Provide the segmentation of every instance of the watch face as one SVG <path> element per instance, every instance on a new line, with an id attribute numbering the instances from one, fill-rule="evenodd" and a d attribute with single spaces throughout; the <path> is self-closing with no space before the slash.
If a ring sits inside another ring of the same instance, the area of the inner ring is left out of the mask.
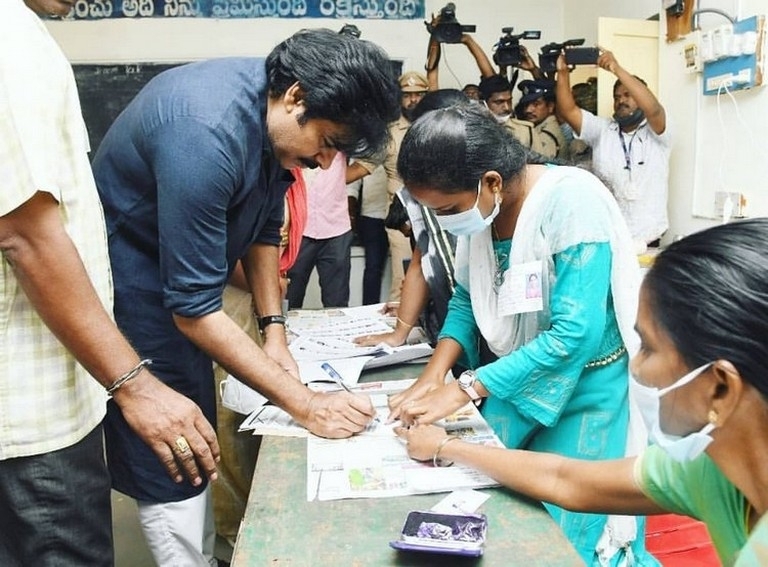
<path id="1" fill-rule="evenodd" d="M 474 373 L 470 371 L 466 371 L 460 375 L 458 380 L 459 386 L 463 389 L 470 387 L 474 384 L 476 378 L 475 377 Z"/>

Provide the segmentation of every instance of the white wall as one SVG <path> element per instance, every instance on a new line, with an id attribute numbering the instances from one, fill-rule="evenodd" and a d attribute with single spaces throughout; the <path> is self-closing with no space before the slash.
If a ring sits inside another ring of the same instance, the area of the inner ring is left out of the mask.
<path id="1" fill-rule="evenodd" d="M 173 62 L 232 55 L 266 55 L 276 43 L 302 27 L 327 27 L 338 30 L 347 21 L 339 19 L 245 19 L 221 20 L 205 18 L 148 18 L 144 19 L 112 19 L 97 21 L 78 21 L 48 22 L 49 28 L 73 63 L 131 62 Z M 515 34 L 529 28 L 542 30 L 542 42 L 527 43 L 535 53 L 540 44 L 563 39 L 563 0 L 455 0 L 457 16 L 461 23 L 477 25 L 476 39 L 491 56 L 491 47 L 501 35 L 501 27 L 514 26 Z M 424 70 L 428 37 L 422 20 L 354 20 L 365 38 L 380 44 L 392 58 L 404 61 L 403 69 Z M 479 72 L 464 45 L 446 45 L 441 68 L 441 86 L 452 87 L 479 80 Z M 442 0 L 426 0 L 427 20 L 432 12 L 437 12 L 447 3 Z M 457 75 L 454 79 L 448 67 Z"/>
<path id="2" fill-rule="evenodd" d="M 564 20 L 564 39 L 579 38 L 585 38 L 585 45 L 594 45 L 597 40 L 597 17 L 604 17 L 634 19 L 646 19 L 659 13 L 661 3 L 660 0 L 625 0 L 621 1 L 611 0 L 563 0 Z"/>
<path id="3" fill-rule="evenodd" d="M 713 225 L 714 193 L 718 190 L 742 191 L 748 198 L 747 212 L 748 216 L 767 216 L 768 212 L 768 148 L 764 138 L 768 128 L 768 90 L 765 86 L 734 93 L 737 108 L 727 95 L 720 96 L 720 111 L 716 96 L 702 96 L 701 76 L 686 74 L 683 70 L 681 50 L 684 40 L 668 44 L 662 39 L 660 55 L 661 96 L 673 129 L 674 143 L 671 161 L 669 211 L 670 225 L 665 241 L 677 234 L 685 234 Z M 768 4 L 763 0 L 709 0 L 701 2 L 701 7 L 721 9 L 740 19 L 768 12 Z M 702 30 L 727 22 L 721 17 L 706 15 L 701 18 Z"/>
<path id="4" fill-rule="evenodd" d="M 711 213 L 715 190 L 725 188 L 747 194 L 749 216 L 768 215 L 768 146 L 762 137 L 768 130 L 768 91 L 765 87 L 735 94 L 738 112 L 728 97 L 721 98 L 719 112 L 716 98 L 701 95 L 700 77 L 683 72 L 681 51 L 683 40 L 666 44 L 663 20 L 660 47 L 660 99 L 666 107 L 674 137 L 670 183 L 670 228 L 666 239 L 714 224 L 714 219 L 700 217 Z M 72 62 L 174 62 L 229 55 L 265 55 L 276 43 L 302 26 L 339 28 L 344 20 L 309 20 L 273 19 L 221 20 L 198 18 L 176 19 L 153 18 L 141 20 L 124 19 L 80 22 L 48 22 L 48 26 Z M 503 27 L 513 26 L 516 34 L 530 28 L 542 31 L 542 40 L 525 43 L 534 54 L 543 43 L 584 36 L 588 45 L 596 41 L 598 16 L 645 19 L 659 9 L 659 0 L 455 0 L 459 22 L 477 25 L 476 39 L 489 54 Z M 354 20 L 365 38 L 379 43 L 395 59 L 403 60 L 403 69 L 423 69 L 428 37 L 422 21 L 380 21 Z M 456 87 L 479 80 L 475 64 L 462 45 L 446 45 L 441 66 L 441 87 Z M 701 0 L 701 7 L 722 9 L 741 18 L 768 12 L 765 0 Z M 721 17 L 706 15 L 700 20 L 704 29 L 725 22 Z M 427 0 L 427 18 L 446 4 L 443 0 Z"/>

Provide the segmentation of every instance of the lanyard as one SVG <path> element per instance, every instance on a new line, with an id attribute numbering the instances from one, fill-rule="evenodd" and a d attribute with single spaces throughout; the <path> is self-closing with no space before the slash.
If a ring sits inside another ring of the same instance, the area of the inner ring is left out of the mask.
<path id="1" fill-rule="evenodd" d="M 624 136 L 620 128 L 618 129 L 618 133 L 622 147 L 625 159 L 625 165 L 624 169 L 628 171 L 631 177 L 632 168 L 632 164 L 631 155 L 632 145 L 636 136 L 639 131 L 645 125 L 642 125 L 633 132 L 628 145 L 625 143 Z M 644 164 L 644 160 L 639 160 L 638 165 Z M 642 139 L 640 139 L 640 143 L 643 143 Z"/>

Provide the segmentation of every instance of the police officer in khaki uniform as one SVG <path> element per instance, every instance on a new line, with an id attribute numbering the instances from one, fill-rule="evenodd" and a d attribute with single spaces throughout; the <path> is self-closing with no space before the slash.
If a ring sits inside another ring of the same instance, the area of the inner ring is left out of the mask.
<path id="1" fill-rule="evenodd" d="M 568 145 L 561 128 L 555 116 L 555 82 L 549 79 L 543 78 L 539 79 L 521 81 L 517 87 L 523 95 L 517 105 L 518 117 L 533 124 L 535 133 L 532 149 L 547 157 L 556 157 L 562 159 L 569 159 Z"/>
<path id="2" fill-rule="evenodd" d="M 402 186 L 402 181 L 397 173 L 397 156 L 404 136 L 410 126 L 412 113 L 416 106 L 429 90 L 429 84 L 427 78 L 421 73 L 414 71 L 407 71 L 398 78 L 401 92 L 401 117 L 389 125 L 390 141 L 383 161 L 357 161 L 347 167 L 346 182 L 351 183 L 373 172 L 379 165 L 383 166 L 387 176 L 387 190 L 390 205 L 396 193 Z M 405 273 L 404 263 L 410 260 L 411 254 L 411 248 L 410 241 L 400 231 L 393 229 L 386 229 L 389 242 L 392 279 L 388 301 L 399 301 L 401 288 Z"/>

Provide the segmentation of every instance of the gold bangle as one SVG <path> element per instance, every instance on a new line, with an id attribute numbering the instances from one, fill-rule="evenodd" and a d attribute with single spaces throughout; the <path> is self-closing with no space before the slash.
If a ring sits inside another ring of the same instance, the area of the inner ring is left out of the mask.
<path id="1" fill-rule="evenodd" d="M 432 458 L 432 463 L 434 467 L 448 467 L 453 465 L 455 463 L 452 461 L 440 460 L 439 455 L 441 451 L 449 442 L 460 439 L 458 436 L 453 435 L 449 435 L 444 438 L 441 441 L 438 445 Z"/>
<path id="2" fill-rule="evenodd" d="M 400 323 L 409 329 L 413 328 L 414 326 L 414 324 L 409 324 L 404 321 L 398 316 L 397 318 L 396 316 L 396 321 Z"/>

